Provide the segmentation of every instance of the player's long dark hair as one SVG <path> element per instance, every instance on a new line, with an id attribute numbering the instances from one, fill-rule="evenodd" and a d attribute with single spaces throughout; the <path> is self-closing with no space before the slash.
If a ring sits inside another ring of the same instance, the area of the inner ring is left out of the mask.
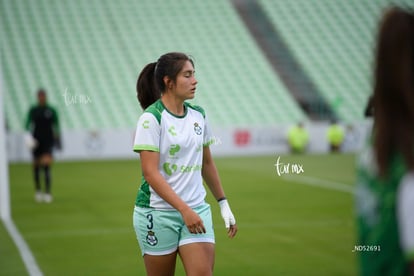
<path id="1" fill-rule="evenodd" d="M 150 63 L 145 66 L 140 73 L 138 78 L 136 87 L 138 100 L 142 108 L 145 109 L 150 105 L 160 98 L 161 94 L 166 91 L 166 84 L 164 77 L 166 76 L 175 83 L 178 74 L 182 69 L 186 61 L 190 61 L 194 67 L 194 62 L 190 57 L 183 53 L 176 52 L 172 52 L 162 55 L 157 62 Z"/>
<path id="2" fill-rule="evenodd" d="M 400 9 L 402 8 L 393 7 L 386 12 L 381 23 L 379 33 L 376 52 L 375 74 L 374 79 L 374 150 L 379 171 L 380 177 L 387 177 L 388 173 L 388 168 L 392 158 L 396 152 L 402 155 L 408 169 L 414 169 L 414 13 Z"/>

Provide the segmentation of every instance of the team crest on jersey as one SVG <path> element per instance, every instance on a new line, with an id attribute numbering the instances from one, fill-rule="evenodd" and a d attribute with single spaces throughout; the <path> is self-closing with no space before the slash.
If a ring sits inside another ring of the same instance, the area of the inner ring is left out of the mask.
<path id="1" fill-rule="evenodd" d="M 149 245 L 153 246 L 157 245 L 158 241 L 157 237 L 156 237 L 154 232 L 150 230 L 149 232 L 148 230 L 148 233 L 146 237 L 146 241 L 147 241 Z"/>
<path id="2" fill-rule="evenodd" d="M 52 111 L 48 109 L 44 111 L 44 117 L 48 119 L 52 117 Z"/>
<path id="3" fill-rule="evenodd" d="M 198 123 L 196 121 L 194 124 L 194 130 L 197 135 L 201 135 L 202 133 L 202 129 Z"/>

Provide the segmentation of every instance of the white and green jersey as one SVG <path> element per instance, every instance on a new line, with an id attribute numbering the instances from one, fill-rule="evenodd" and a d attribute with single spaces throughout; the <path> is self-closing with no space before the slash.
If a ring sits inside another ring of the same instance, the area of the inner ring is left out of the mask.
<path id="1" fill-rule="evenodd" d="M 401 154 L 395 154 L 389 164 L 387 179 L 378 177 L 378 168 L 375 158 L 373 149 L 371 145 L 367 145 L 362 151 L 359 156 L 357 168 L 356 203 L 356 209 L 358 232 L 358 246 L 362 249 L 360 253 L 361 275 L 408 275 L 409 263 L 414 261 L 414 217 L 413 213 L 414 203 L 414 173 L 408 171 L 403 158 Z"/>
<path id="2" fill-rule="evenodd" d="M 160 155 L 158 168 L 161 174 L 180 198 L 193 208 L 198 206 L 204 202 L 206 192 L 203 185 L 201 173 L 203 156 L 203 146 L 209 146 L 213 141 L 211 132 L 206 121 L 204 110 L 200 107 L 185 103 L 185 112 L 183 116 L 177 116 L 169 112 L 160 99 L 146 109 L 139 119 L 137 125 L 134 143 L 133 150 L 137 152 L 144 150 L 159 152 Z M 136 199 L 136 206 L 153 208 L 158 209 L 174 209 L 154 191 L 146 180 L 142 176 L 142 183 Z"/>

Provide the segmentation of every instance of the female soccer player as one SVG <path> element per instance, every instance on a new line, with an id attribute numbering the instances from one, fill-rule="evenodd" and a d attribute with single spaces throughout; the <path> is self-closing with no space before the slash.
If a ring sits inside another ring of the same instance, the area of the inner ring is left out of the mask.
<path id="1" fill-rule="evenodd" d="M 214 162 L 208 146 L 214 142 L 203 108 L 185 102 L 195 96 L 197 81 L 194 75 L 194 63 L 186 54 L 173 52 L 161 56 L 158 61 L 145 66 L 139 76 L 137 83 L 137 97 L 144 112 L 138 120 L 134 144 L 134 151 L 139 152 L 143 174 L 142 183 L 137 195 L 133 221 L 139 243 L 148 275 L 174 275 L 177 253 L 181 258 L 187 275 L 212 275 L 214 263 L 214 235 L 210 207 L 205 201 L 206 192 L 203 185 L 203 178 L 220 206 L 222 216 L 231 239 L 237 234 L 236 222 L 228 203 Z"/>
<path id="2" fill-rule="evenodd" d="M 414 275 L 414 13 L 397 8 L 392 8 L 384 16 L 379 32 L 376 56 L 373 102 L 374 129 L 369 146 L 362 152 L 358 162 L 357 191 L 356 197 L 359 232 L 358 250 L 360 251 L 361 269 L 361 275 Z"/>
<path id="3" fill-rule="evenodd" d="M 47 203 L 52 202 L 51 187 L 51 174 L 50 170 L 53 159 L 52 155 L 53 147 L 56 146 L 59 150 L 61 147 L 59 129 L 59 122 L 57 113 L 55 109 L 47 103 L 46 90 L 40 89 L 37 94 L 37 105 L 32 106 L 29 110 L 25 126 L 27 131 L 31 132 L 30 136 L 35 142 L 32 152 L 33 158 L 33 172 L 36 192 L 35 199 L 38 203 L 43 200 Z M 41 169 L 44 173 L 45 183 L 45 192 L 43 195 L 40 182 L 40 175 Z"/>

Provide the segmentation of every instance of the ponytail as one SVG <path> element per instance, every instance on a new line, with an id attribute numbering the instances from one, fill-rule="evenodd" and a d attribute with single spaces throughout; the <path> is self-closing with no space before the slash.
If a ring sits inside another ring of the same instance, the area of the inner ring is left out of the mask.
<path id="1" fill-rule="evenodd" d="M 138 100 L 141 106 L 144 110 L 153 103 L 159 99 L 161 94 L 157 87 L 155 83 L 154 73 L 157 62 L 153 62 L 146 65 L 142 70 L 138 78 L 136 87 Z"/>

